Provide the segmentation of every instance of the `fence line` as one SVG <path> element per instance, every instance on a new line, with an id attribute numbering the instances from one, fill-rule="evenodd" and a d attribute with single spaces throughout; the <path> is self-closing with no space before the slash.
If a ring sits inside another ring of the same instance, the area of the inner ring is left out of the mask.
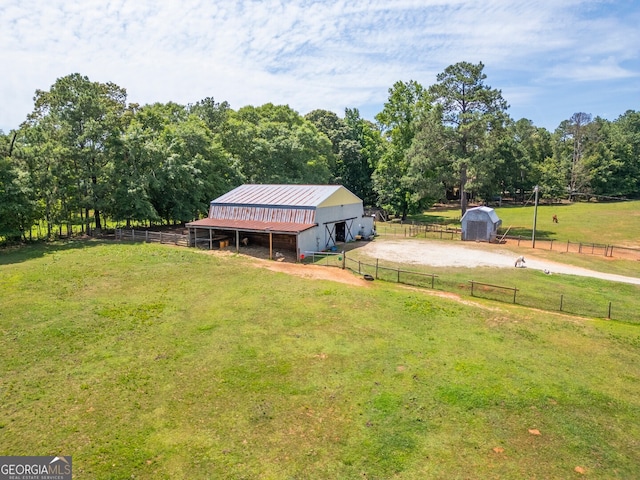
<path id="1" fill-rule="evenodd" d="M 593 242 L 584 242 L 564 241 L 553 239 L 544 239 L 536 238 L 536 248 L 582 254 L 599 255 L 612 258 L 616 252 L 616 257 L 628 258 L 640 260 L 640 248 L 636 248 Z M 398 236 L 420 238 L 436 238 L 453 240 L 456 236 L 460 237 L 462 232 L 461 228 L 438 224 L 424 224 L 420 223 L 404 224 L 379 224 L 377 230 L 378 235 L 385 236 Z M 518 247 L 534 248 L 531 236 L 514 236 L 504 235 L 501 239 L 517 243 Z"/>
<path id="2" fill-rule="evenodd" d="M 303 263 L 323 264 L 326 266 L 334 266 L 341 267 L 343 270 L 345 267 L 345 252 L 326 252 L 304 251 L 301 257 L 302 264 Z"/>
<path id="3" fill-rule="evenodd" d="M 504 290 L 513 291 L 513 303 L 516 304 L 516 297 L 518 290 L 517 288 L 513 287 L 509 287 L 501 286 L 485 283 L 475 281 L 471 280 L 470 282 L 471 286 L 471 296 L 474 296 L 474 289 L 475 285 L 479 285 L 481 286 Z"/>
<path id="4" fill-rule="evenodd" d="M 379 259 L 376 259 L 375 264 L 365 262 L 352 258 L 345 253 L 342 262 L 343 267 L 361 275 L 369 275 L 378 280 L 440 290 L 461 294 L 467 293 L 474 297 L 510 303 L 528 307 L 598 318 L 604 318 L 611 319 L 614 305 L 611 301 L 603 299 L 593 301 L 586 305 L 584 298 L 578 298 L 570 303 L 564 293 L 555 298 L 538 299 L 536 292 L 530 292 L 511 286 L 497 285 L 470 280 L 467 287 L 458 280 L 450 280 L 438 275 L 380 265 Z M 629 321 L 640 323 L 640 313 L 623 307 L 617 310 L 616 320 Z M 485 288 L 475 288 L 479 286 Z"/>
<path id="5" fill-rule="evenodd" d="M 182 246 L 190 246 L 190 239 L 189 235 L 163 232 L 158 232 L 146 230 L 124 229 L 115 229 L 115 236 L 116 240 L 125 241 L 137 241 L 150 243 L 171 244 Z"/>

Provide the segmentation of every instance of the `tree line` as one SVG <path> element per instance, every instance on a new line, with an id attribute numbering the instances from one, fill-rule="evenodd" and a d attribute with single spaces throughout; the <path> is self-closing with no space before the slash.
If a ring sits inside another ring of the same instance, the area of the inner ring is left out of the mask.
<path id="1" fill-rule="evenodd" d="M 127 102 L 127 90 L 115 84 L 95 82 L 77 73 L 58 79 L 48 91 L 36 90 L 33 110 L 19 128 L 6 134 L 0 131 L 0 236 L 6 239 L 25 238 L 33 225 L 44 223 L 50 236 L 59 227 L 78 224 L 103 228 L 106 217 L 121 224 L 185 222 L 206 214 L 210 200 L 243 183 L 341 184 L 360 197 L 367 206 L 376 206 L 401 217 L 424 210 L 436 202 L 458 200 L 463 214 L 470 198 L 488 202 L 498 196 L 523 199 L 537 185 L 543 197 L 574 200 L 586 195 L 619 198 L 640 197 L 640 112 L 629 110 L 612 122 L 579 111 L 550 132 L 527 119 L 513 120 L 508 114 L 508 105 L 500 91 L 487 85 L 482 63 L 461 62 L 447 67 L 427 89 L 415 81 L 397 81 L 389 90 L 389 97 L 373 122 L 362 118 L 356 108 L 346 108 L 343 117 L 321 108 L 302 115 L 285 105 L 246 106 L 236 110 L 209 97 L 184 106 L 173 102 L 142 105 Z"/>

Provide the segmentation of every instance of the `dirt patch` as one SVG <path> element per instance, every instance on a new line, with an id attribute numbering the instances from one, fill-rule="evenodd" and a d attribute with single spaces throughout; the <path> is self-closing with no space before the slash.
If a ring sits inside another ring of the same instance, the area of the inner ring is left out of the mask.
<path id="1" fill-rule="evenodd" d="M 285 252 L 282 261 L 272 260 L 268 260 L 268 249 L 264 249 L 256 247 L 245 249 L 241 249 L 239 254 L 250 260 L 257 267 L 309 279 L 324 280 L 334 281 L 346 284 L 364 287 L 369 287 L 372 283 L 367 281 L 361 276 L 353 273 L 349 270 L 336 267 L 332 267 L 295 263 L 295 254 L 291 252 Z M 227 249 L 221 250 L 199 250 L 200 252 L 211 255 L 222 256 L 236 255 L 235 250 Z"/>
<path id="2" fill-rule="evenodd" d="M 295 264 L 293 263 L 257 260 L 255 265 L 273 271 L 285 273 L 304 278 L 320 280 L 327 280 L 364 287 L 369 287 L 372 283 L 367 281 L 362 277 L 354 274 L 349 270 L 343 270 L 337 267 L 330 267 L 314 265 Z"/>

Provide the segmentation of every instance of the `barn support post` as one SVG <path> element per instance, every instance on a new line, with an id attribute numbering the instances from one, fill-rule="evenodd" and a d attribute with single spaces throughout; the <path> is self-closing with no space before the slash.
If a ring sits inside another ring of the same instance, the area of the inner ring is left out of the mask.
<path id="1" fill-rule="evenodd" d="M 213 229 L 210 228 L 209 231 L 209 244 L 210 248 L 208 249 L 212 250 L 213 248 Z"/>
<path id="2" fill-rule="evenodd" d="M 269 231 L 269 259 L 272 260 L 273 260 L 273 236 L 271 231 Z"/>
<path id="3" fill-rule="evenodd" d="M 239 230 L 236 230 L 236 253 L 239 253 L 239 245 L 240 241 Z"/>

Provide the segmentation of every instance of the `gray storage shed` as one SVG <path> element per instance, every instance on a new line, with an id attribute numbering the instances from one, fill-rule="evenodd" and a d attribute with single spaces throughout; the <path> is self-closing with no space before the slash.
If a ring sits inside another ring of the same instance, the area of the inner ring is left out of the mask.
<path id="1" fill-rule="evenodd" d="M 462 226 L 462 240 L 469 241 L 485 241 L 490 242 L 495 241 L 498 229 L 502 223 L 493 209 L 485 206 L 472 208 L 467 210 L 461 220 Z"/>

